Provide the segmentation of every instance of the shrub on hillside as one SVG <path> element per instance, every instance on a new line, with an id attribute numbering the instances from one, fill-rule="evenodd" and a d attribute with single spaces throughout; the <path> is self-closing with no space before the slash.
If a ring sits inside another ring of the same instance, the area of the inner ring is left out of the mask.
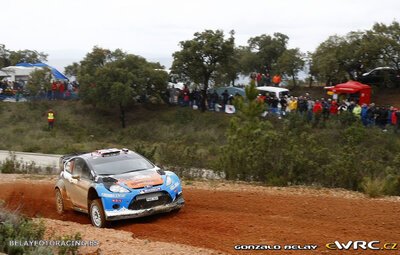
<path id="1" fill-rule="evenodd" d="M 384 180 L 378 179 L 374 179 L 369 177 L 365 177 L 362 183 L 362 188 L 364 192 L 365 193 L 369 196 L 373 198 L 379 197 L 383 196 L 384 188 Z"/>
<path id="2" fill-rule="evenodd" d="M 2 252 L 13 255 L 14 254 L 32 254 L 43 255 L 54 254 L 50 248 L 38 246 L 39 247 L 31 246 L 16 246 L 10 245 L 10 241 L 19 241 L 38 240 L 42 240 L 44 235 L 45 227 L 43 223 L 36 223 L 29 219 L 23 217 L 19 215 L 15 212 L 11 212 L 6 210 L 0 206 L 0 252 Z"/>
<path id="3" fill-rule="evenodd" d="M 21 160 L 17 160 L 15 152 L 9 152 L 9 156 L 3 161 L 0 162 L 0 172 L 3 173 L 14 173 L 33 174 L 42 173 L 48 171 L 45 169 L 40 168 L 42 167 L 35 165 L 37 164 L 33 161 L 32 161 L 28 163 Z"/>

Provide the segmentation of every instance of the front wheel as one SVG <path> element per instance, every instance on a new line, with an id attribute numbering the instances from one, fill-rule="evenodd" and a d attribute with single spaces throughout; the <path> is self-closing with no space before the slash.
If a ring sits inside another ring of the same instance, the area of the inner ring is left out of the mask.
<path id="1" fill-rule="evenodd" d="M 57 188 L 55 191 L 56 203 L 56 207 L 58 214 L 63 214 L 65 211 L 65 206 L 63 197 L 61 192 L 60 189 Z"/>
<path id="2" fill-rule="evenodd" d="M 93 226 L 100 228 L 104 228 L 106 225 L 106 220 L 103 208 L 102 203 L 100 199 L 96 199 L 90 202 L 90 211 L 89 213 L 91 221 Z"/>

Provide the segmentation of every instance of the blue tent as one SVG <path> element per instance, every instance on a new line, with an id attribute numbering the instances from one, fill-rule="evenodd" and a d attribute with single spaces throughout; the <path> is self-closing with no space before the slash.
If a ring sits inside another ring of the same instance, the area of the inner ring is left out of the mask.
<path id="1" fill-rule="evenodd" d="M 60 80 L 69 80 L 66 76 L 53 67 L 50 66 L 44 63 L 37 63 L 31 64 L 33 63 L 27 63 L 24 62 L 16 64 L 16 66 L 31 67 L 46 67 L 50 69 L 55 79 Z"/>

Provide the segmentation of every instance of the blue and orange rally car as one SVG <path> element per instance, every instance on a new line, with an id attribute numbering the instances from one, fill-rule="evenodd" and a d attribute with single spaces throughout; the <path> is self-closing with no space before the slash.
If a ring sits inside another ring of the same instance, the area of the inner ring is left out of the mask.
<path id="1" fill-rule="evenodd" d="M 104 149 L 89 153 L 66 155 L 60 158 L 60 164 L 61 172 L 55 186 L 56 203 L 57 211 L 61 214 L 68 209 L 72 209 L 89 214 L 92 224 L 97 227 L 105 227 L 108 221 L 140 217 L 160 213 L 180 210 L 185 204 L 180 180 L 175 173 L 161 169 L 142 156 L 128 149 Z"/>

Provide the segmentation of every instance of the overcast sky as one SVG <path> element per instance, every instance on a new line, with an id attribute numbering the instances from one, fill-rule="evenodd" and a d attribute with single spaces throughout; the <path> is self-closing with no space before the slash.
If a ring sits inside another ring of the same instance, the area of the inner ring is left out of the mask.
<path id="1" fill-rule="evenodd" d="M 5 45 L 7 49 L 16 50 L 29 49 L 41 51 L 49 54 L 48 63 L 61 69 L 75 61 L 80 61 L 95 45 L 113 50 L 119 48 L 130 53 L 136 54 L 169 67 L 172 61 L 172 52 L 179 50 L 178 41 L 192 39 L 195 32 L 211 29 L 222 29 L 227 35 L 230 30 L 235 29 L 236 45 L 246 45 L 248 38 L 264 34 L 282 33 L 289 36 L 289 47 L 299 47 L 303 52 L 315 50 L 318 44 L 335 34 L 344 35 L 350 31 L 370 29 L 375 22 L 388 23 L 400 20 L 400 0 L 292 0 L 248 0 L 244 1 L 232 0 L 149 0 L 145 1 L 123 0 L 12 0 L 2 4 L 0 19 L 2 25 L 0 43 Z"/>

